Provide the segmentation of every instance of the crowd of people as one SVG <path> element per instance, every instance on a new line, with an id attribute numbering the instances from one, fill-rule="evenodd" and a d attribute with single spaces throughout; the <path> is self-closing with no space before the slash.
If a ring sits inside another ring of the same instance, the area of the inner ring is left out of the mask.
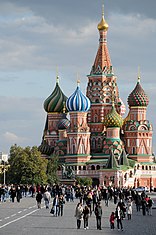
<path id="1" fill-rule="evenodd" d="M 44 200 L 44 205 L 46 209 L 49 209 L 51 214 L 56 217 L 63 216 L 64 214 L 64 204 L 70 202 L 74 202 L 74 200 L 77 200 L 77 204 L 75 210 L 73 213 L 76 218 L 76 225 L 78 230 L 82 227 L 85 229 L 89 229 L 89 219 L 93 214 L 96 219 L 96 228 L 101 231 L 102 227 L 102 218 L 103 210 L 102 205 L 104 204 L 107 208 L 111 202 L 115 205 L 115 210 L 111 212 L 109 217 L 110 229 L 114 230 L 115 227 L 119 230 L 123 231 L 123 220 L 126 218 L 131 221 L 134 205 L 136 206 L 136 211 L 138 212 L 142 211 L 142 216 L 148 215 L 152 216 L 152 208 L 154 201 L 147 195 L 145 191 L 139 193 L 132 188 L 126 188 L 104 187 L 106 186 L 98 187 L 89 187 L 77 185 L 73 186 L 69 185 L 55 185 L 51 186 L 47 185 L 46 186 L 42 185 L 12 185 L 8 186 L 2 185 L 0 188 L 0 198 L 1 202 L 6 202 L 7 200 L 13 203 L 15 202 L 15 197 L 18 204 L 22 197 L 32 197 L 36 199 L 38 209 L 41 209 L 41 204 Z"/>

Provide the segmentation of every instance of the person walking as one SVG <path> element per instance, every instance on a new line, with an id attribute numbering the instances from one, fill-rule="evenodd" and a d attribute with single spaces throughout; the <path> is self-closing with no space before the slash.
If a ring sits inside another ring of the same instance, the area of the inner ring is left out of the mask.
<path id="1" fill-rule="evenodd" d="M 60 195 L 59 200 L 59 205 L 58 216 L 61 216 L 59 215 L 63 216 L 63 209 L 65 202 L 63 195 Z"/>
<path id="2" fill-rule="evenodd" d="M 132 214 L 132 202 L 130 198 L 127 203 L 127 214 L 128 220 L 131 220 Z"/>
<path id="3" fill-rule="evenodd" d="M 97 230 L 102 230 L 101 225 L 102 211 L 102 207 L 100 202 L 98 202 L 95 208 L 95 213 L 97 225 Z"/>
<path id="4" fill-rule="evenodd" d="M 154 203 L 154 201 L 149 197 L 148 203 L 147 207 L 148 205 L 148 215 L 152 216 L 152 207 Z"/>
<path id="5" fill-rule="evenodd" d="M 86 205 L 84 209 L 83 210 L 83 214 L 84 224 L 84 228 L 85 230 L 89 228 L 88 226 L 88 222 L 90 211 L 88 206 Z"/>
<path id="6" fill-rule="evenodd" d="M 116 209 L 115 216 L 117 220 L 117 227 L 119 231 L 121 229 L 123 232 L 122 218 L 122 212 L 120 206 L 118 205 Z"/>
<path id="7" fill-rule="evenodd" d="M 17 186 L 16 189 L 16 195 L 17 201 L 19 204 L 22 197 L 22 195 L 21 191 L 20 186 Z"/>
<path id="8" fill-rule="evenodd" d="M 146 211 L 147 203 L 145 199 L 146 198 L 142 198 L 141 202 L 142 208 L 142 213 L 144 217 L 146 215 Z"/>
<path id="9" fill-rule="evenodd" d="M 45 203 L 46 209 L 49 209 L 49 204 L 51 199 L 51 195 L 48 191 L 47 189 L 43 195 L 43 196 Z"/>
<path id="10" fill-rule="evenodd" d="M 57 193 L 54 199 L 53 198 L 53 202 L 54 216 L 58 217 L 56 216 L 58 216 L 59 208 L 59 200 L 58 195 Z"/>
<path id="11" fill-rule="evenodd" d="M 113 211 L 110 216 L 110 220 L 109 218 L 110 224 L 110 228 L 113 229 L 114 229 L 115 215 L 115 213 Z"/>
<path id="12" fill-rule="evenodd" d="M 41 209 L 41 205 L 42 195 L 40 191 L 38 191 L 36 197 L 36 198 L 38 209 Z"/>
<path id="13" fill-rule="evenodd" d="M 77 229 L 80 229 L 81 225 L 81 222 L 83 218 L 83 210 L 82 203 L 78 203 L 76 207 L 75 214 L 75 216 L 77 220 Z"/>

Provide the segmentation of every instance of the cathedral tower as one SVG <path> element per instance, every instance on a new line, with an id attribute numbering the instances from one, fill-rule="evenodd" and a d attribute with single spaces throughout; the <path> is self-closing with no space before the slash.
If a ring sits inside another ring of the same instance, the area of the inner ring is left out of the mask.
<path id="1" fill-rule="evenodd" d="M 66 161 L 69 162 L 85 162 L 89 160 L 90 158 L 90 133 L 89 128 L 87 122 L 87 115 L 88 111 L 90 108 L 90 100 L 81 92 L 79 84 L 79 80 L 75 91 L 67 100 L 66 105 L 69 112 L 70 118 L 70 128 L 68 132 L 67 133 L 67 152 Z"/>
<path id="2" fill-rule="evenodd" d="M 138 80 L 136 86 L 133 91 L 132 91 L 128 97 L 129 113 L 126 121 L 124 127 L 124 139 L 126 147 L 127 152 L 129 153 L 129 157 L 140 162 L 148 162 L 153 160 L 152 153 L 152 126 L 148 120 L 146 118 L 146 111 L 149 101 L 148 97 L 147 96 L 140 83 L 140 78 L 138 75 Z"/>
<path id="3" fill-rule="evenodd" d="M 100 35 L 99 42 L 99 46 L 95 60 L 91 70 L 90 75 L 88 75 L 87 96 L 91 102 L 91 108 L 88 114 L 88 124 L 90 128 L 91 134 L 91 152 L 93 153 L 102 152 L 103 131 L 106 131 L 106 127 L 104 130 L 104 123 L 103 125 L 104 116 L 110 112 L 112 107 L 112 94 L 115 98 L 114 101 L 116 109 L 120 114 L 121 99 L 120 101 L 118 89 L 116 81 L 116 76 L 114 75 L 111 61 L 107 45 L 107 37 L 108 25 L 104 17 L 104 6 L 102 12 L 102 17 L 101 21 L 98 25 L 99 35 Z"/>
<path id="4" fill-rule="evenodd" d="M 55 146 L 56 141 L 60 138 L 59 137 L 58 125 L 60 122 L 60 120 L 64 119 L 66 115 L 66 109 L 64 112 L 64 105 L 67 99 L 67 98 L 62 91 L 59 85 L 59 78 L 57 75 L 56 81 L 56 85 L 53 92 L 51 94 L 45 101 L 44 104 L 44 108 L 47 113 L 47 118 L 43 136 L 44 140 L 51 146 Z"/>

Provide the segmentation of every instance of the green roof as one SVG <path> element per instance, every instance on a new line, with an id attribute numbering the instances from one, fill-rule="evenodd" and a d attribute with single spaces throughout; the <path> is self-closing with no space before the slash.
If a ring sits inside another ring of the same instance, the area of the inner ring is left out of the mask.
<path id="1" fill-rule="evenodd" d="M 87 162 L 86 163 L 86 164 L 99 163 L 107 163 L 108 159 L 92 159 Z"/>

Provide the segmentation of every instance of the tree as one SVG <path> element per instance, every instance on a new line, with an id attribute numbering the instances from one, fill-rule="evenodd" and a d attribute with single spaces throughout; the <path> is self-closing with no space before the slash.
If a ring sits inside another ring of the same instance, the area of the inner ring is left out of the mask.
<path id="1" fill-rule="evenodd" d="M 80 178 L 82 177 L 76 177 L 76 180 L 77 184 L 87 186 L 91 186 L 92 184 L 92 179 L 90 177 L 86 177 Z"/>
<path id="2" fill-rule="evenodd" d="M 46 173 L 47 165 L 47 160 L 42 158 L 41 154 L 36 146 L 23 148 L 19 146 L 15 145 L 10 147 L 10 156 L 9 161 L 10 167 L 8 171 L 8 182 L 10 183 L 25 184 L 43 184 L 47 183 L 47 177 Z"/>
<path id="3" fill-rule="evenodd" d="M 54 182 L 55 183 L 57 184 L 59 180 L 58 179 L 57 172 L 59 163 L 59 159 L 57 155 L 53 155 L 49 158 L 51 159 L 48 159 L 47 170 L 47 174 L 48 182 L 51 186 Z"/>

